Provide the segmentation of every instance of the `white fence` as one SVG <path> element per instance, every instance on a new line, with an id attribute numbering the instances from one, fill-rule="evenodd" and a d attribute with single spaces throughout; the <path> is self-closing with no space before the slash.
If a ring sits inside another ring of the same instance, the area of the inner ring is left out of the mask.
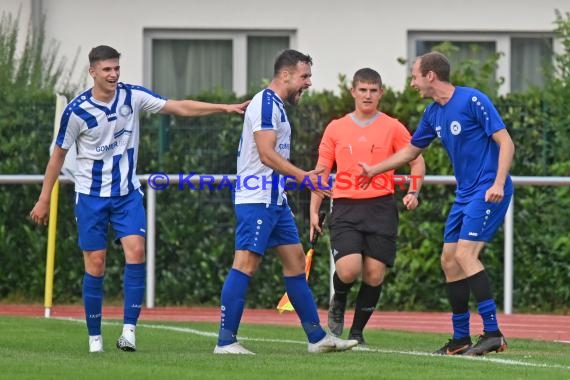
<path id="1" fill-rule="evenodd" d="M 139 177 L 146 188 L 147 234 L 146 246 L 147 252 L 147 276 L 146 303 L 148 308 L 154 308 L 155 292 L 156 221 L 156 191 L 146 184 L 150 175 L 139 175 Z M 504 223 L 504 301 L 503 310 L 505 314 L 512 314 L 513 302 L 513 259 L 514 209 L 513 196 Z M 570 177 L 519 176 L 513 176 L 512 179 L 515 186 L 570 186 Z M 42 183 L 44 175 L 0 175 L 0 184 L 14 184 L 21 185 Z M 428 176 L 424 180 L 424 184 L 442 184 L 446 185 L 455 184 L 455 176 Z M 228 175 L 212 175 L 214 181 L 213 184 L 218 184 L 223 178 L 233 180 L 236 176 Z M 179 184 L 179 174 L 167 174 L 171 184 Z M 60 183 L 72 183 L 71 179 L 61 175 Z M 189 180 L 195 185 L 199 185 L 200 178 L 196 177 Z"/>

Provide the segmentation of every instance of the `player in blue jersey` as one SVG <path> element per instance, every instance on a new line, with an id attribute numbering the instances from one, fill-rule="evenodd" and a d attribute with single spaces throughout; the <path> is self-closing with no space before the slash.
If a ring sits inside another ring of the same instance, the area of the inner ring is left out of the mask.
<path id="1" fill-rule="evenodd" d="M 347 350 L 359 344 L 356 340 L 342 340 L 326 333 L 321 326 L 314 299 L 305 277 L 305 257 L 296 226 L 284 190 L 284 176 L 295 178 L 298 183 L 313 184 L 308 186 L 324 195 L 319 189 L 318 175 L 315 171 L 307 172 L 295 166 L 289 161 L 291 138 L 291 128 L 284 105 L 285 101 L 296 106 L 302 94 L 311 84 L 311 57 L 294 50 L 286 50 L 278 56 L 274 65 L 274 76 L 269 86 L 255 95 L 246 112 L 238 153 L 237 166 L 238 178 L 247 178 L 247 183 L 236 186 L 235 197 L 236 230 L 235 237 L 235 254 L 233 264 L 223 286 L 221 294 L 221 321 L 217 345 L 214 350 L 214 354 L 254 354 L 237 342 L 237 334 L 245 304 L 246 294 L 251 278 L 259 266 L 266 249 L 274 248 L 283 265 L 283 273 L 286 290 L 308 338 L 308 351 L 312 353 Z"/>
<path id="2" fill-rule="evenodd" d="M 373 167 L 361 162 L 364 174 L 370 177 L 401 166 L 417 157 L 436 138 L 440 139 L 450 158 L 457 182 L 456 197 L 446 222 L 441 262 L 446 279 L 447 292 L 452 311 L 453 337 L 434 354 L 449 355 L 463 354 L 470 355 L 483 355 L 492 351 L 501 352 L 507 348 L 507 343 L 499 328 L 496 313 L 496 306 L 492 293 L 489 280 L 479 256 L 486 243 L 490 241 L 504 219 L 513 191 L 513 186 L 509 174 L 515 150 L 514 145 L 498 112 L 487 96 L 480 91 L 472 88 L 455 86 L 449 82 L 450 66 L 448 59 L 440 53 L 432 52 L 417 58 L 412 67 L 411 84 L 424 98 L 430 98 L 435 101 L 427 106 L 409 145 Z M 470 292 L 474 295 L 483 324 L 483 333 L 474 346 L 471 340 L 469 302 Z"/>
<path id="3" fill-rule="evenodd" d="M 110 46 L 97 46 L 89 52 L 89 73 L 93 80 L 93 87 L 78 96 L 69 103 L 63 113 L 54 151 L 47 165 L 41 193 L 30 215 L 34 223 L 46 225 L 48 221 L 51 191 L 60 173 L 67 151 L 75 144 L 77 152 L 77 169 L 75 175 L 76 204 L 75 213 L 78 229 L 78 244 L 83 253 L 85 270 L 82 291 L 89 337 L 89 352 L 103 352 L 103 344 L 101 332 L 103 285 L 107 247 L 107 231 L 109 224 L 115 233 L 114 238 L 122 244 L 126 264 L 124 270 L 124 322 L 123 331 L 116 344 L 119 349 L 126 351 L 136 351 L 135 327 L 140 314 L 144 295 L 146 274 L 145 251 L 146 220 L 141 186 L 136 174 L 136 168 L 139 145 L 139 113 L 143 111 L 181 116 L 199 116 L 222 112 L 235 112 L 243 114 L 249 102 L 241 104 L 213 104 L 190 100 L 168 100 L 143 87 L 119 82 L 120 70 L 119 59 L 121 54 Z"/>

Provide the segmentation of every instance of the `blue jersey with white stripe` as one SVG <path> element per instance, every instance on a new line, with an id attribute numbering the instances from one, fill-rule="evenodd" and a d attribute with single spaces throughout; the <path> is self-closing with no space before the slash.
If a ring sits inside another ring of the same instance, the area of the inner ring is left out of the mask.
<path id="1" fill-rule="evenodd" d="M 91 89 L 81 94 L 68 104 L 62 116 L 56 144 L 63 149 L 69 149 L 75 141 L 77 152 L 77 169 L 75 175 L 75 190 L 80 193 L 103 197 L 126 195 L 140 187 L 140 182 L 135 172 L 137 163 L 139 140 L 139 111 L 156 113 L 167 103 L 164 98 L 141 86 L 118 83 L 114 99 L 108 105 L 93 98 Z"/>
<path id="2" fill-rule="evenodd" d="M 275 92 L 270 89 L 266 88 L 254 96 L 245 113 L 243 128 L 238 150 L 237 167 L 237 181 L 235 193 L 235 204 L 257 203 L 274 204 L 280 205 L 286 202 L 283 185 L 285 180 L 283 176 L 261 162 L 254 137 L 255 132 L 265 130 L 275 130 L 276 138 L 275 151 L 288 160 L 290 156 L 291 128 L 285 110 L 283 102 Z"/>
<path id="3" fill-rule="evenodd" d="M 506 127 L 498 112 L 488 97 L 480 91 L 472 88 L 456 86 L 451 99 L 444 105 L 434 102 L 427 106 L 410 143 L 419 148 L 426 148 L 436 136 L 440 139 L 451 161 L 457 182 L 456 196 L 458 201 L 470 200 L 473 195 L 487 190 L 494 182 L 497 174 L 499 151 L 499 145 L 491 138 L 494 133 Z M 508 176 L 504 190 L 506 194 L 512 194 L 512 182 Z"/>

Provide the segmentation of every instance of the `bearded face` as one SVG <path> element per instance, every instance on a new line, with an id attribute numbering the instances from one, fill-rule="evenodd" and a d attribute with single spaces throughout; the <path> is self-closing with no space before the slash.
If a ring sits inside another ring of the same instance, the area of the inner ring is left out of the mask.
<path id="1" fill-rule="evenodd" d="M 287 93 L 286 100 L 289 104 L 293 105 L 297 105 L 299 103 L 302 93 L 312 85 L 311 78 L 312 74 L 310 65 L 304 62 L 298 62 L 296 66 L 291 70 L 287 70 L 286 82 L 287 84 Z"/>

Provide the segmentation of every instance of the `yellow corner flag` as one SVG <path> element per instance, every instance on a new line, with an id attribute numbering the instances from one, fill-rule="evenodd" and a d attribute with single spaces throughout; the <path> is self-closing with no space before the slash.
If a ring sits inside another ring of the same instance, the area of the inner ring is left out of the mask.
<path id="1" fill-rule="evenodd" d="M 311 247 L 306 254 L 306 258 L 305 269 L 306 279 L 308 280 L 311 267 L 312 263 L 312 260 L 314 252 L 314 247 L 317 243 L 319 234 L 315 230 L 314 236 L 310 243 Z M 294 308 L 290 301 L 287 293 L 285 293 L 280 300 L 277 305 L 277 309 L 281 314 L 285 311 L 294 311 Z M 325 217 L 325 213 L 321 213 L 319 219 L 319 225 L 322 229 L 323 222 Z"/>

